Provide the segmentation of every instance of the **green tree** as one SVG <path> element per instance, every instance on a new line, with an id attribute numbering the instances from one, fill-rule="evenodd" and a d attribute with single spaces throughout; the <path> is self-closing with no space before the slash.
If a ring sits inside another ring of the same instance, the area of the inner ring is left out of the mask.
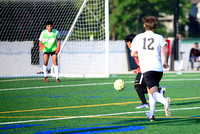
<path id="1" fill-rule="evenodd" d="M 164 17 L 163 14 L 166 15 L 173 15 L 173 1 L 171 0 L 110 0 L 110 38 L 112 34 L 112 39 L 115 37 L 116 41 L 118 39 L 124 39 L 125 36 L 130 33 L 136 33 L 136 34 L 140 33 L 144 31 L 142 20 L 142 17 L 151 15 L 152 16 L 160 17 Z M 187 17 L 187 15 L 189 12 L 191 5 L 190 0 L 179 0 L 179 19 L 180 25 L 185 25 L 189 21 Z M 158 27 L 156 30 L 156 32 L 165 36 L 167 35 L 166 31 L 166 27 L 159 22 Z"/>

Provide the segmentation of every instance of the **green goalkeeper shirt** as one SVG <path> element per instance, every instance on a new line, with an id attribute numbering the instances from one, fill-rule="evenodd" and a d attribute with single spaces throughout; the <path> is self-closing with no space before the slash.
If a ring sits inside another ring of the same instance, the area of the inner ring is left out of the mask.
<path id="1" fill-rule="evenodd" d="M 46 30 L 43 30 L 40 36 L 39 40 L 43 42 L 41 43 L 45 46 L 46 46 L 43 50 L 43 52 L 54 52 L 56 50 L 57 46 L 57 39 L 61 38 L 57 36 L 59 35 L 57 30 L 56 29 L 52 29 L 52 32 L 48 32 L 47 28 Z"/>

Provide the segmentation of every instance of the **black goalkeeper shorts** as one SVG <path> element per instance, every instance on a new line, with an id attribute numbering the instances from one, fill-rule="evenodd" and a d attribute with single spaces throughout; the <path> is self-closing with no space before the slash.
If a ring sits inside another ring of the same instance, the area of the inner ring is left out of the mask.
<path id="1" fill-rule="evenodd" d="M 56 51 L 52 52 L 44 52 L 43 55 L 46 54 L 51 55 L 51 56 L 56 54 L 57 56 Z"/>

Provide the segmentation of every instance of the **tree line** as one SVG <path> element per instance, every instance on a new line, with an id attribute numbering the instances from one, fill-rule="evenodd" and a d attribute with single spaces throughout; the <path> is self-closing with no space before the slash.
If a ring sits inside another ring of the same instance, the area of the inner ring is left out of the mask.
<path id="1" fill-rule="evenodd" d="M 109 8 L 110 14 L 110 39 L 113 40 L 123 40 L 126 35 L 130 33 L 133 33 L 137 34 L 143 32 L 144 30 L 143 26 L 142 17 L 147 16 L 154 16 L 159 17 L 161 18 L 166 16 L 164 15 L 173 15 L 173 13 L 174 5 L 173 0 L 110 0 L 109 2 L 110 10 Z M 181 31 L 185 25 L 189 23 L 189 19 L 188 15 L 190 11 L 191 5 L 191 4 L 190 0 L 179 0 L 179 27 Z M 166 37 L 167 36 L 173 36 L 173 32 L 169 33 L 168 34 L 167 29 L 160 21 L 155 32 L 161 34 Z"/>

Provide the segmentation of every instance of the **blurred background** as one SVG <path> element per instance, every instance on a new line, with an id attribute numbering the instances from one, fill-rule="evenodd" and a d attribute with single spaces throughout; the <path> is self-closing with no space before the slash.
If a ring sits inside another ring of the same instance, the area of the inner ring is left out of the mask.
<path id="1" fill-rule="evenodd" d="M 161 34 L 165 37 L 173 37 L 174 31 L 174 25 L 173 27 L 174 19 L 174 2 L 175 0 L 143 0 L 110 0 L 110 39 L 113 40 L 123 40 L 126 35 L 127 34 L 132 33 L 132 32 L 136 34 L 143 32 L 144 32 L 143 24 L 141 20 L 144 16 L 150 15 L 159 17 L 159 24 L 155 32 Z M 189 38 L 200 37 L 200 0 L 178 0 L 178 7 L 179 11 L 178 12 L 179 32 L 182 36 L 182 38 Z"/>
<path id="2" fill-rule="evenodd" d="M 54 27 L 60 31 L 62 43 L 63 43 L 82 4 L 86 1 L 86 5 L 80 15 L 73 29 L 67 42 L 61 57 L 68 58 L 65 62 L 61 61 L 60 63 L 67 72 L 68 73 L 75 73 L 80 72 L 81 75 L 93 69 L 88 69 L 88 67 L 94 68 L 93 73 L 105 73 L 109 69 L 109 74 L 128 73 L 132 73 L 131 68 L 133 60 L 128 56 L 130 52 L 126 46 L 124 39 L 126 35 L 131 33 L 138 34 L 144 31 L 142 17 L 147 16 L 158 16 L 159 22 L 155 33 L 161 34 L 169 42 L 170 54 L 170 61 L 169 59 L 170 68 L 164 71 L 175 71 L 179 72 L 183 71 L 199 71 L 200 62 L 195 63 L 196 68 L 192 70 L 189 59 L 190 50 L 194 47 L 195 42 L 200 43 L 200 0 L 108 0 L 110 1 L 101 0 L 0 0 L 1 14 L 0 51 L 0 71 L 0 77 L 17 76 L 38 76 L 38 74 L 42 74 L 42 52 L 39 51 L 38 40 L 41 31 L 45 29 L 44 22 L 48 20 L 54 21 Z M 104 42 L 107 37 L 105 30 L 105 26 L 108 27 L 109 35 L 109 44 L 105 46 Z M 106 2 L 108 3 L 109 12 L 107 14 L 105 8 Z M 105 19 L 108 14 L 109 18 L 108 24 L 106 23 Z M 51 68 L 52 63 L 50 59 L 49 68 Z M 75 43 L 79 43 L 79 45 L 75 45 Z M 81 59 L 85 56 L 85 60 Z M 70 66 L 70 69 L 66 68 Z"/>

